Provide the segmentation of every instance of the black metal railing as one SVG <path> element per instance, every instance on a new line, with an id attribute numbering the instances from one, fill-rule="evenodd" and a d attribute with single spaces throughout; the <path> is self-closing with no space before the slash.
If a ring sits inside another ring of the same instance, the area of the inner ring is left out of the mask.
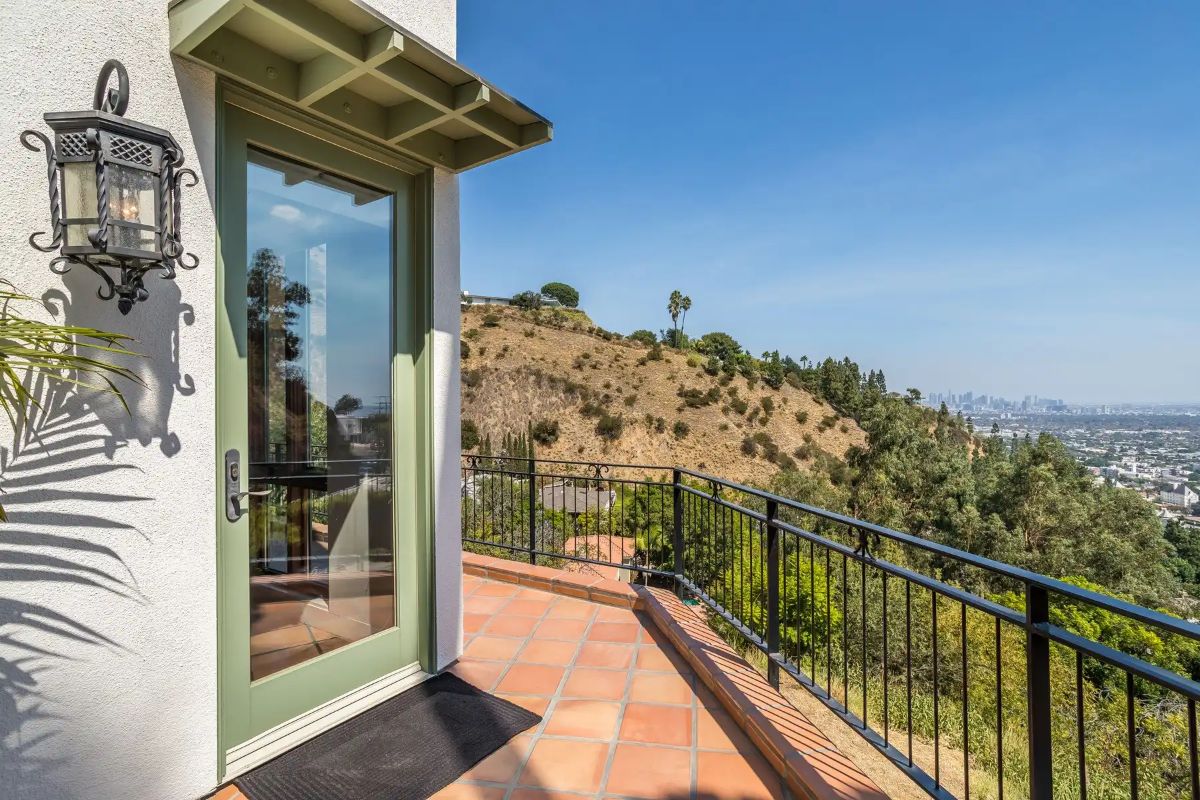
<path id="1" fill-rule="evenodd" d="M 1129 798 L 1185 797 L 1200 800 L 1196 708 L 1199 699 L 1200 625 L 994 560 L 688 469 L 467 455 L 463 460 L 463 542 L 468 549 L 570 568 L 575 561 L 608 566 L 642 581 L 669 585 L 711 609 L 713 622 L 750 651 L 758 650 L 773 685 L 786 672 L 934 797 Z"/>

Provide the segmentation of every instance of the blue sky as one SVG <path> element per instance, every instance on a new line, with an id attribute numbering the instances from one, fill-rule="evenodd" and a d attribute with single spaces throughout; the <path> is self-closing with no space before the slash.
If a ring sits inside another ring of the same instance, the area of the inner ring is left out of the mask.
<path id="1" fill-rule="evenodd" d="M 462 176 L 463 287 L 474 292 L 508 294 L 556 279 L 576 285 L 597 324 L 620 332 L 669 326 L 665 298 L 676 287 L 693 297 L 687 332 L 727 331 L 754 353 L 776 348 L 797 358 L 848 355 L 866 368 L 883 368 L 891 387 L 1064 397 L 1073 401 L 1200 401 L 1200 3 L 738 3 L 613 0 L 600 4 L 553 0 L 459 0 L 459 58 L 555 121 L 554 142 Z"/>

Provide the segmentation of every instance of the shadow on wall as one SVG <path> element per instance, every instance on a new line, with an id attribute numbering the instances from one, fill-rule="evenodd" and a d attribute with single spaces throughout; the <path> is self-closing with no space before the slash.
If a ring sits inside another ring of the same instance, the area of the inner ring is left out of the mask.
<path id="1" fill-rule="evenodd" d="M 64 280 L 71 294 L 55 288 L 42 297 L 57 319 L 70 324 L 130 332 L 137 340 L 131 347 L 144 357 L 127 362 L 145 384 L 121 386 L 130 414 L 108 394 L 75 391 L 70 385 L 37 379 L 28 387 L 41 403 L 0 450 L 0 487 L 10 522 L 0 527 L 0 787 L 18 797 L 76 798 L 78 765 L 71 763 L 80 750 L 71 743 L 73 722 L 88 713 L 76 702 L 91 689 L 97 706 L 125 692 L 126 686 L 87 686 L 84 679 L 94 658 L 138 658 L 113 631 L 138 623 L 148 602 L 122 552 L 154 544 L 138 525 L 140 511 L 152 500 L 154 480 L 132 464 L 120 463 L 117 452 L 135 442 L 171 457 L 182 451 L 182 442 L 169 426 L 173 397 L 194 392 L 192 379 L 179 368 L 179 332 L 194 321 L 191 307 L 180 302 L 180 290 L 172 281 L 150 281 L 151 299 L 121 323 L 113 305 L 95 298 L 97 277 L 78 266 Z M 52 685 L 79 684 L 69 699 L 49 694 L 45 687 L 48 677 L 59 671 Z M 92 620 L 113 619 L 100 630 Z"/>

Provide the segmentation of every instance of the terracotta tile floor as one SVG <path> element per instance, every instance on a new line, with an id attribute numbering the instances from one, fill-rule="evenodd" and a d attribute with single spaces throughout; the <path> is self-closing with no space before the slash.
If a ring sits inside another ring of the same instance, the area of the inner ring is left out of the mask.
<path id="1" fill-rule="evenodd" d="M 635 612 L 464 575 L 464 657 L 452 668 L 461 678 L 544 716 L 542 723 L 517 737 L 435 796 L 438 800 L 566 800 L 570 798 L 664 800 L 753 800 L 788 797 L 782 781 L 694 676 L 650 621 Z"/>

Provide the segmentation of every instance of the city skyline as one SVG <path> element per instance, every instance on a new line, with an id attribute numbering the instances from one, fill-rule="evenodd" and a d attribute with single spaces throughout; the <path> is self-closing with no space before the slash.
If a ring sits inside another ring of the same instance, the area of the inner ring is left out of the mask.
<path id="1" fill-rule="evenodd" d="M 927 15 L 894 5 L 731 7 L 614 1 L 600 15 L 585 7 L 536 0 L 512 7 L 467 0 L 463 5 L 459 53 L 469 63 L 488 63 L 515 92 L 539 97 L 556 124 L 555 143 L 462 177 L 463 286 L 482 293 L 511 293 L 560 279 L 577 287 L 597 324 L 619 332 L 667 328 L 666 297 L 676 288 L 693 297 L 687 332 L 728 331 L 757 356 L 767 349 L 813 358 L 850 356 L 865 369 L 884 369 L 890 388 L 982 385 L 1011 397 L 1034 385 L 1049 395 L 1088 402 L 1200 402 L 1200 322 L 1195 309 L 1200 194 L 1200 7 L 1169 3 L 1130 14 L 1121 4 L 969 6 L 943 3 Z M 721 41 L 720 58 L 690 42 Z"/>

